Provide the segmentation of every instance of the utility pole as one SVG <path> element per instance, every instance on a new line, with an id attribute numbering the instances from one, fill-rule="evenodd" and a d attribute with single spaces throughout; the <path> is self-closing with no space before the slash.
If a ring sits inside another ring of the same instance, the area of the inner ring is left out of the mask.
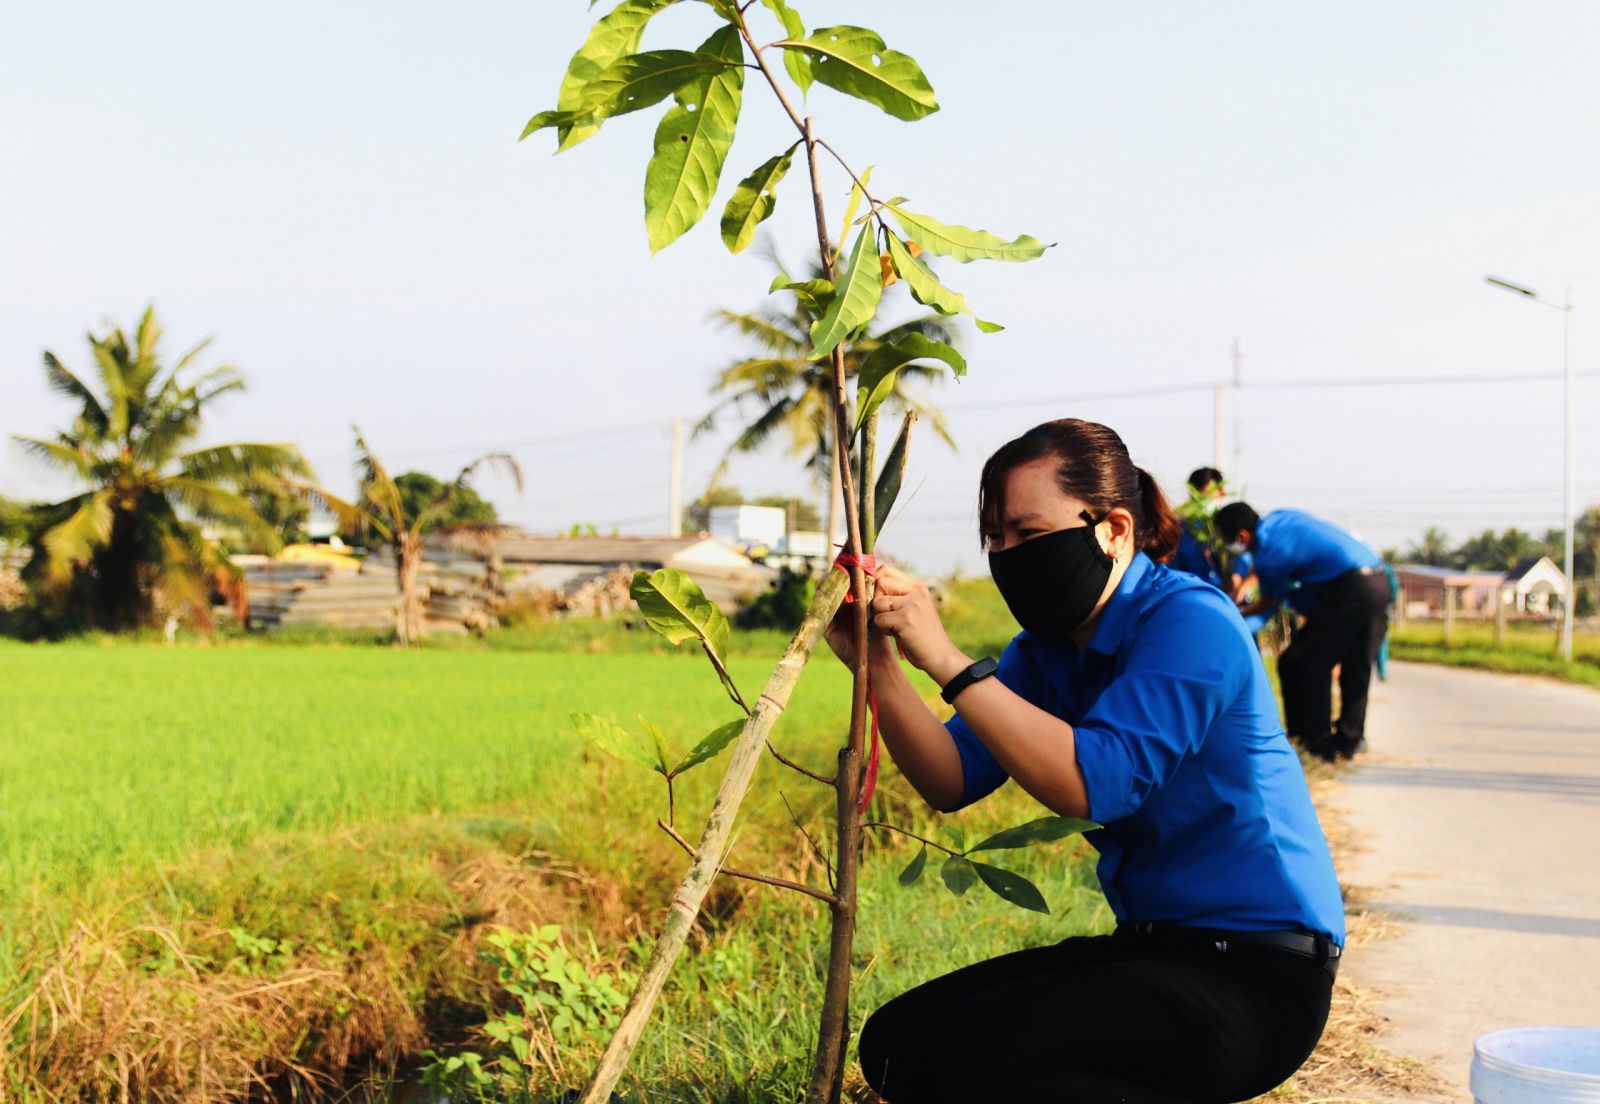
<path id="1" fill-rule="evenodd" d="M 1241 396 L 1243 367 L 1245 351 L 1241 340 L 1236 338 L 1233 344 L 1232 356 L 1233 366 L 1233 459 L 1232 468 L 1227 475 L 1235 497 L 1241 497 L 1245 492 L 1245 486 L 1242 453 L 1241 412 L 1242 401 Z"/>
<path id="2" fill-rule="evenodd" d="M 1223 470 L 1224 451 L 1223 443 L 1224 401 L 1225 385 L 1219 383 L 1214 388 L 1213 454 L 1213 467 L 1219 470 Z"/>
<path id="3" fill-rule="evenodd" d="M 1564 489 L 1564 570 L 1566 577 L 1566 593 L 1563 597 L 1563 609 L 1559 640 L 1560 651 L 1566 663 L 1572 661 L 1573 612 L 1576 601 L 1574 570 L 1575 490 L 1574 449 L 1574 413 L 1573 398 L 1574 374 L 1570 356 L 1570 321 L 1573 308 L 1572 289 L 1568 286 L 1562 301 L 1558 302 L 1540 295 L 1535 289 L 1492 275 L 1484 277 L 1487 283 L 1563 313 L 1562 345 L 1564 389 L 1563 475 Z"/>
<path id="4" fill-rule="evenodd" d="M 683 517 L 682 455 L 683 447 L 683 434 L 682 419 L 674 417 L 670 424 L 669 499 L 668 508 L 668 530 L 670 536 L 677 537 L 682 535 Z"/>

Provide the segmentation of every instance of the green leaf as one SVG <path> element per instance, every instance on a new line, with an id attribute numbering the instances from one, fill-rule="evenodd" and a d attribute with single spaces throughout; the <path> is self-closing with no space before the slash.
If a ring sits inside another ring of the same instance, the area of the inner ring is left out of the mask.
<path id="1" fill-rule="evenodd" d="M 653 15 L 670 5 L 675 0 L 625 0 L 592 26 L 582 46 L 573 56 L 561 82 L 556 107 L 559 112 L 574 112 L 583 104 L 584 92 L 590 81 L 622 56 L 636 51 L 646 24 Z M 599 122 L 572 122 L 558 124 L 558 152 L 572 147 L 589 137 L 599 128 Z"/>
<path id="2" fill-rule="evenodd" d="M 823 279 L 814 279 L 802 281 L 793 281 L 787 275 L 780 273 L 769 287 L 769 293 L 781 290 L 792 291 L 810 316 L 814 319 L 819 318 L 825 313 L 835 294 L 835 285 L 830 281 Z"/>
<path id="3" fill-rule="evenodd" d="M 909 887 L 919 881 L 924 872 L 928 856 L 928 847 L 924 844 L 911 862 L 901 873 L 898 880 L 901 886 Z"/>
<path id="4" fill-rule="evenodd" d="M 957 896 L 963 895 L 974 883 L 977 877 L 977 872 L 973 863 L 961 856 L 952 856 L 945 861 L 941 869 L 941 877 L 948 889 Z"/>
<path id="5" fill-rule="evenodd" d="M 1019 848 L 1034 844 L 1059 840 L 1069 836 L 1097 829 L 1100 825 L 1082 818 L 1055 816 L 1048 816 L 1008 828 L 989 837 L 973 847 L 972 851 Z"/>
<path id="6" fill-rule="evenodd" d="M 663 568 L 649 574 L 639 570 L 630 587 L 630 592 L 651 627 L 676 645 L 690 639 L 698 639 L 732 700 L 749 712 L 725 665 L 731 628 L 726 616 L 688 575 L 675 569 Z"/>
<path id="7" fill-rule="evenodd" d="M 798 140 L 787 151 L 766 161 L 737 185 L 724 210 L 720 226 L 722 238 L 730 252 L 737 254 L 747 247 L 753 239 L 757 226 L 772 214 L 776 203 L 775 188 L 791 166 L 793 153 L 799 144 Z"/>
<path id="8" fill-rule="evenodd" d="M 896 272 L 906 283 L 914 300 L 947 316 L 962 313 L 973 315 L 979 329 L 987 333 L 997 332 L 1004 327 L 977 317 L 967 303 L 963 294 L 950 289 L 940 282 L 929 267 L 911 253 L 905 244 L 894 234 L 888 234 L 888 243 L 891 260 Z"/>
<path id="9" fill-rule="evenodd" d="M 586 85 L 580 105 L 571 112 L 574 117 L 592 116 L 596 125 L 605 119 L 650 107 L 699 77 L 724 71 L 731 65 L 723 59 L 681 50 L 658 50 L 625 55 L 607 67 Z M 543 125 L 558 125 L 558 119 Z"/>
<path id="10" fill-rule="evenodd" d="M 821 318 L 812 325 L 810 332 L 813 350 L 808 359 L 819 360 L 826 356 L 852 331 L 867 324 L 875 314 L 882 294 L 882 279 L 871 226 L 865 226 L 859 234 L 835 295 Z"/>
<path id="11" fill-rule="evenodd" d="M 859 372 L 857 392 L 858 409 L 856 426 L 857 432 L 868 416 L 893 394 L 898 369 L 910 362 L 923 359 L 938 359 L 949 365 L 956 376 L 964 376 L 967 364 L 955 347 L 931 339 L 920 333 L 912 333 L 892 343 L 879 346 L 864 361 Z"/>
<path id="12" fill-rule="evenodd" d="M 657 769 L 657 761 L 654 751 L 642 736 L 629 732 L 609 719 L 590 713 L 578 712 L 571 714 L 570 719 L 578 734 L 605 752 L 619 759 L 653 770 Z"/>
<path id="13" fill-rule="evenodd" d="M 852 182 L 847 204 L 838 237 L 839 245 L 838 249 L 842 252 L 844 240 L 856 218 L 856 214 L 865 195 L 865 188 L 870 182 L 874 166 L 868 165 L 861 173 L 859 179 Z"/>
<path id="14" fill-rule="evenodd" d="M 985 259 L 1018 262 L 1034 259 L 1042 255 L 1050 246 L 1028 235 L 1021 235 L 1010 242 L 986 231 L 942 223 L 928 216 L 910 212 L 897 205 L 888 205 L 887 209 L 903 229 L 908 239 L 916 241 L 923 249 L 941 255 L 950 256 L 962 263 Z"/>
<path id="15" fill-rule="evenodd" d="M 814 80 L 811 56 L 797 50 L 785 50 L 783 55 L 785 68 L 803 95 L 807 94 Z M 785 0 L 762 0 L 763 4 L 777 16 L 785 28 L 785 33 L 789 39 L 800 39 L 804 37 L 805 31 L 803 20 Z"/>
<path id="16" fill-rule="evenodd" d="M 761 0 L 762 4 L 776 15 L 784 26 L 786 35 L 791 39 L 798 39 L 803 37 L 805 33 L 803 20 L 785 0 Z"/>
<path id="17" fill-rule="evenodd" d="M 1008 902 L 1028 910 L 1048 914 L 1050 910 L 1041 892 L 1031 881 L 1011 871 L 982 863 L 971 863 L 977 875 L 989 889 Z"/>
<path id="18" fill-rule="evenodd" d="M 932 87 L 916 62 L 908 55 L 888 49 L 879 35 L 869 29 L 850 26 L 817 29 L 803 41 L 792 37 L 776 43 L 789 51 L 802 51 L 812 59 L 812 74 L 816 81 L 872 104 L 894 117 L 909 121 L 920 119 L 938 110 Z"/>
<path id="19" fill-rule="evenodd" d="M 900 430 L 877 478 L 874 492 L 875 532 L 881 533 L 900 491 L 907 463 L 909 434 L 916 417 L 915 411 L 907 411 Z"/>
<path id="20" fill-rule="evenodd" d="M 955 824 L 946 824 L 941 826 L 941 831 L 950 842 L 955 850 L 963 853 L 967 850 L 965 829 Z"/>
<path id="21" fill-rule="evenodd" d="M 731 67 L 699 75 L 674 92 L 676 104 L 665 113 L 655 133 L 654 153 L 647 166 L 644 195 L 647 232 L 652 254 L 674 241 L 703 218 L 714 197 L 726 158 L 732 144 L 741 107 L 743 78 L 743 47 L 737 27 L 729 25 L 714 32 L 696 53 L 730 62 Z"/>
<path id="22" fill-rule="evenodd" d="M 745 724 L 745 720 L 736 720 L 718 727 L 698 742 L 670 772 L 675 776 L 713 758 L 738 737 L 743 730 Z"/>
<path id="23" fill-rule="evenodd" d="M 645 734 L 655 758 L 655 769 L 664 776 L 668 776 L 670 769 L 668 764 L 669 756 L 665 738 L 661 728 L 639 715 L 638 720 L 641 728 Z"/>

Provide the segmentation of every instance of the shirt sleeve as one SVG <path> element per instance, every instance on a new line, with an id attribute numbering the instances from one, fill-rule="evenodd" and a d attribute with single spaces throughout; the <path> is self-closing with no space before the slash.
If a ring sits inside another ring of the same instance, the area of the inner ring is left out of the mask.
<path id="1" fill-rule="evenodd" d="M 959 804 L 943 811 L 952 812 L 976 802 L 1004 784 L 1010 778 L 1005 769 L 994 757 L 958 712 L 948 720 L 945 726 L 952 738 L 961 761 L 963 776 L 963 789 Z M 1014 638 L 1002 653 L 995 677 L 1006 687 L 1025 699 L 1033 700 L 1030 694 L 1034 681 L 1033 671 L 1018 638 Z"/>
<path id="2" fill-rule="evenodd" d="M 1085 778 L 1090 818 L 1105 825 L 1134 814 L 1151 794 L 1169 781 L 1198 746 L 1247 681 L 1255 653 L 1238 617 L 1222 607 L 1221 601 L 1198 590 L 1183 591 L 1158 605 L 1127 639 L 1128 656 L 1124 665 L 1074 731 L 1077 762 Z"/>

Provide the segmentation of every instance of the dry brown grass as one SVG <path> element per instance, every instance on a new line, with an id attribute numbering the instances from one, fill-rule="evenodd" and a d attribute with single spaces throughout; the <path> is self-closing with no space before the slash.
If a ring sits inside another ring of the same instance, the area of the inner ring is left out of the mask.
<path id="1" fill-rule="evenodd" d="M 222 857 L 173 875 L 201 899 L 242 906 L 236 896 L 299 864 L 348 861 L 350 868 L 410 860 L 411 866 L 389 876 L 413 884 L 431 866 L 433 892 L 377 897 L 380 917 L 365 911 L 351 924 L 349 897 L 389 884 L 380 870 L 365 887 L 346 883 L 316 902 L 283 902 L 302 942 L 262 955 L 241 954 L 236 935 L 208 916 L 179 914 L 128 924 L 126 906 L 81 912 L 67 933 L 37 939 L 20 966 L 29 982 L 22 995 L 0 1010 L 0 1104 L 158 1101 L 180 1103 L 274 1097 L 323 1098 L 374 1071 L 392 1070 L 431 1043 L 426 1023 L 444 1003 L 476 1008 L 492 983 L 478 953 L 487 924 L 519 926 L 584 919 L 585 927 L 621 937 L 630 912 L 619 890 L 534 850 L 507 851 L 429 824 L 375 833 L 348 833 Z M 327 942 L 309 939 L 320 925 Z"/>

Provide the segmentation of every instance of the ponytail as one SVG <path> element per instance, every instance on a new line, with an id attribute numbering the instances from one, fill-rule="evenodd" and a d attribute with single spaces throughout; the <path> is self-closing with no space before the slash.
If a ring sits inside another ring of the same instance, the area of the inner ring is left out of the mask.
<path id="1" fill-rule="evenodd" d="M 1141 540 L 1141 550 L 1158 562 L 1165 562 L 1176 552 L 1181 534 L 1181 523 L 1171 509 L 1162 490 L 1154 478 L 1143 468 L 1135 468 L 1138 483 L 1142 520 L 1138 536 Z"/>

